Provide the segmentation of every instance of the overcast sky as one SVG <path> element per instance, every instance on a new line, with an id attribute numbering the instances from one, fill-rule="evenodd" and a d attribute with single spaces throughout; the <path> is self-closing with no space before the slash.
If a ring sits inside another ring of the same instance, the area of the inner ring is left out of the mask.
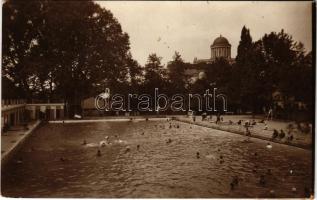
<path id="1" fill-rule="evenodd" d="M 175 51 L 179 51 L 184 60 L 191 63 L 195 57 L 203 59 L 210 57 L 210 45 L 220 34 L 228 39 L 232 46 L 231 52 L 233 57 L 236 57 L 237 47 L 239 42 L 242 26 L 246 25 L 250 30 L 253 40 L 258 40 L 265 34 L 273 31 L 278 32 L 283 28 L 287 33 L 291 34 L 296 41 L 301 41 L 309 52 L 312 47 L 312 41 L 311 2 L 218 2 L 209 2 L 205 1 L 201 2 L 180 2 L 176 1 L 172 2 L 155 1 L 149 2 L 141 1 L 137 2 L 111 1 L 98 1 L 97 3 L 111 11 L 121 24 L 124 32 L 126 32 L 130 35 L 131 51 L 133 56 L 141 65 L 145 64 L 150 53 L 155 53 L 163 58 L 162 62 L 165 64 L 171 60 Z"/>

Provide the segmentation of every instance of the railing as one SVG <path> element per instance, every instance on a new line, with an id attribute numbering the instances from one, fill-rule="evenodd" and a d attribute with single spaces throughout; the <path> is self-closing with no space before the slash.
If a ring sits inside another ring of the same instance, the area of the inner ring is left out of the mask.
<path id="1" fill-rule="evenodd" d="M 2 107 L 14 105 L 26 104 L 27 100 L 26 102 L 26 99 L 2 99 L 1 101 L 1 105 Z"/>

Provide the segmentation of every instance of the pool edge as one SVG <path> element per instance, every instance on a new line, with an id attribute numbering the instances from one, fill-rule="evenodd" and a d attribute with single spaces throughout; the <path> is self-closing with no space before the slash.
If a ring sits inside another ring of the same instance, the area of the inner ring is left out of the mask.
<path id="1" fill-rule="evenodd" d="M 14 145 L 1 155 L 1 168 L 7 164 L 7 163 L 21 147 L 24 143 L 34 131 L 37 127 L 38 128 L 41 122 L 42 121 L 38 120 L 25 132 L 24 136 L 19 139 Z"/>

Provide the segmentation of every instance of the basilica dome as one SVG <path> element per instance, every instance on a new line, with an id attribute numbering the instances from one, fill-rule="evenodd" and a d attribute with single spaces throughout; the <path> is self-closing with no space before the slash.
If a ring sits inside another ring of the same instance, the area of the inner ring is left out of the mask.
<path id="1" fill-rule="evenodd" d="M 231 56 L 231 45 L 228 40 L 220 35 L 220 37 L 217 37 L 214 41 L 212 45 L 210 46 L 211 50 L 211 60 L 214 60 L 221 57 L 226 59 L 230 60 Z"/>
<path id="2" fill-rule="evenodd" d="M 228 40 L 228 39 L 220 35 L 220 36 L 216 38 L 210 46 L 211 53 L 211 57 L 208 59 L 199 59 L 195 58 L 194 61 L 195 64 L 200 63 L 212 63 L 218 58 L 223 58 L 227 60 L 227 61 L 231 61 L 231 45 Z"/>
<path id="3" fill-rule="evenodd" d="M 226 38 L 221 36 L 221 34 L 219 38 L 218 36 L 214 41 L 212 45 L 213 46 L 230 46 L 230 44 Z"/>

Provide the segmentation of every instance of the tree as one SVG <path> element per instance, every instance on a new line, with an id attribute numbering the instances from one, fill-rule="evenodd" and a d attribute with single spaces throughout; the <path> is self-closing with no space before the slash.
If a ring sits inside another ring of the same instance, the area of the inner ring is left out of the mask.
<path id="1" fill-rule="evenodd" d="M 128 75 L 127 79 L 130 80 L 130 85 L 133 89 L 137 89 L 141 84 L 144 78 L 144 68 L 141 67 L 137 61 L 133 59 L 131 54 L 129 54 L 127 61 Z"/>
<path id="2" fill-rule="evenodd" d="M 2 92 L 2 99 L 14 99 L 25 98 L 25 96 L 24 91 L 20 88 L 15 86 L 14 84 L 11 80 L 4 76 L 2 76 L 2 82 L 1 86 Z"/>
<path id="3" fill-rule="evenodd" d="M 159 88 L 159 90 L 165 91 L 166 79 L 166 70 L 164 70 L 162 63 L 161 65 L 161 60 L 162 58 L 157 56 L 156 54 L 150 54 L 148 58 L 148 60 L 145 66 L 145 70 L 144 83 L 145 88 L 148 93 L 149 94 L 153 93 L 155 88 Z"/>
<path id="4" fill-rule="evenodd" d="M 26 97 L 30 98 L 34 89 L 38 89 L 35 84 L 39 81 L 33 72 L 37 70 L 33 62 L 34 56 L 33 52 L 34 48 L 37 44 L 37 39 L 38 35 L 37 28 L 38 27 L 42 16 L 40 3 L 35 1 L 30 2 L 18 1 L 20 2 L 12 1 L 6 1 L 3 5 L 3 16 L 2 55 L 2 75 L 12 80 L 15 85 L 25 91 Z"/>
<path id="5" fill-rule="evenodd" d="M 296 66 L 300 65 L 303 60 L 304 56 L 303 45 L 299 43 L 294 42 L 291 36 L 287 34 L 282 30 L 278 33 L 273 32 L 269 34 L 264 36 L 262 40 L 264 49 L 265 59 L 270 68 L 272 80 L 274 87 L 282 92 L 286 95 L 291 96 L 294 91 L 292 91 L 291 82 L 295 81 L 296 77 L 294 73 Z"/>
<path id="6" fill-rule="evenodd" d="M 3 71 L 4 75 L 9 77 L 28 94 L 29 98 L 53 99 L 53 97 L 60 99 L 64 99 L 68 105 L 79 105 L 82 99 L 95 93 L 96 86 L 100 85 L 103 87 L 115 87 L 126 82 L 126 78 L 129 71 L 127 63 L 129 59 L 129 38 L 127 34 L 123 32 L 119 23 L 113 16 L 111 12 L 90 1 L 79 2 L 69 1 L 58 2 L 54 1 L 34 1 L 26 3 L 22 1 L 12 1 L 5 1 L 3 8 L 4 12 L 3 41 L 4 50 L 3 57 Z M 38 91 L 42 92 L 41 96 L 34 95 Z"/>
<path id="7" fill-rule="evenodd" d="M 207 78 L 212 85 L 222 88 L 226 88 L 231 77 L 231 66 L 227 60 L 223 58 L 217 58 L 211 65 L 206 68 L 206 72 Z"/>
<path id="8" fill-rule="evenodd" d="M 250 88 L 251 84 L 249 84 L 250 82 L 250 78 L 252 77 L 253 73 L 251 70 L 253 64 L 250 61 L 250 57 L 252 50 L 253 43 L 252 42 L 252 38 L 250 34 L 250 30 L 243 26 L 241 33 L 240 40 L 238 47 L 238 50 L 236 58 L 236 69 L 234 69 L 236 75 L 234 81 L 231 82 L 235 84 L 236 88 L 239 88 L 239 94 L 238 101 L 240 105 L 240 109 L 250 109 L 250 104 L 254 104 L 250 101 L 250 97 L 254 94 L 251 94 Z"/>
<path id="9" fill-rule="evenodd" d="M 252 38 L 250 34 L 250 30 L 243 26 L 241 33 L 240 40 L 237 51 L 236 61 L 237 65 L 242 66 L 243 66 L 248 58 L 248 51 L 249 53 L 251 46 L 252 48 Z"/>
<path id="10" fill-rule="evenodd" d="M 266 62 L 269 67 L 273 90 L 280 92 L 282 94 L 284 105 L 284 117 L 289 118 L 291 117 L 292 113 L 296 112 L 296 108 L 295 101 L 299 101 L 305 103 L 310 107 L 313 98 L 312 93 L 312 58 L 309 54 L 305 55 L 304 47 L 302 43 L 298 43 L 293 40 L 292 36 L 286 33 L 285 33 L 283 29 L 278 33 L 273 32 L 265 35 L 262 39 L 264 49 L 264 53 Z"/>
<path id="11" fill-rule="evenodd" d="M 250 110 L 254 113 L 261 113 L 263 107 L 268 107 L 268 106 L 272 92 L 271 86 L 269 83 L 269 81 L 267 65 L 264 58 L 263 51 L 262 41 L 252 42 L 252 38 L 250 34 L 250 30 L 243 26 L 241 33 L 241 40 L 238 47 L 238 53 L 236 59 L 236 69 L 233 70 L 236 75 L 238 80 L 233 81 L 233 83 L 239 90 L 240 101 L 241 108 L 246 110 Z"/>
<path id="12" fill-rule="evenodd" d="M 184 93 L 186 89 L 185 87 L 186 83 L 185 70 L 185 64 L 181 57 L 181 55 L 177 52 L 174 53 L 173 60 L 167 65 L 168 73 L 168 77 L 170 85 L 169 89 L 170 88 L 173 88 L 173 93 L 178 93 L 182 94 Z"/>
<path id="13" fill-rule="evenodd" d="M 243 70 L 242 75 L 243 79 L 241 81 L 242 85 L 241 90 L 242 101 L 245 105 L 244 107 L 252 110 L 254 114 L 257 113 L 262 113 L 264 107 L 268 107 L 270 103 L 272 92 L 272 88 L 270 84 L 269 77 L 267 77 L 267 70 L 268 72 L 267 66 L 264 60 L 264 57 L 262 51 L 262 45 L 261 41 L 256 41 L 258 42 L 253 43 L 248 53 L 248 59 L 245 63 L 245 67 Z"/>

